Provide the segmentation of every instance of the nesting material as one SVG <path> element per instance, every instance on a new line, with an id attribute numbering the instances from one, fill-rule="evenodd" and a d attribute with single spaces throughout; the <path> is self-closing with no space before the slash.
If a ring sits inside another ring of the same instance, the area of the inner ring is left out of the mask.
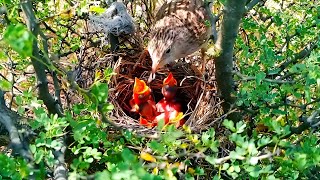
<path id="1" fill-rule="evenodd" d="M 135 32 L 135 28 L 133 18 L 129 15 L 125 6 L 122 2 L 115 2 L 111 4 L 111 5 L 106 11 L 106 12 L 101 15 L 98 16 L 94 15 L 90 15 L 89 18 L 90 30 L 93 32 L 102 32 L 106 34 L 111 33 L 116 36 L 132 34 Z"/>
<path id="2" fill-rule="evenodd" d="M 220 101 L 216 94 L 215 82 L 206 82 L 198 76 L 201 74 L 196 67 L 192 65 L 192 63 L 179 62 L 173 67 L 168 67 L 157 72 L 156 79 L 149 84 L 148 85 L 152 90 L 156 102 L 160 101 L 163 97 L 161 91 L 163 80 L 171 71 L 178 82 L 178 90 L 177 95 L 178 101 L 183 105 L 183 111 L 186 116 L 187 124 L 192 126 L 192 128 L 198 130 L 208 128 L 207 124 L 213 125 L 214 119 L 220 117 L 221 113 Z M 135 113 L 130 112 L 131 107 L 130 107 L 129 102 L 132 97 L 133 86 L 135 77 L 145 81 L 149 78 L 151 66 L 151 60 L 148 54 L 139 60 L 139 56 L 133 57 L 124 56 L 119 58 L 118 62 L 115 63 L 113 67 L 117 74 L 112 79 L 110 86 L 112 90 L 109 95 L 110 99 L 115 106 L 111 119 L 123 127 L 130 129 L 134 129 L 138 131 L 146 131 L 147 128 L 139 125 L 139 115 Z"/>
<path id="3" fill-rule="evenodd" d="M 119 58 L 115 61 L 114 54 L 107 54 L 103 53 L 96 48 L 88 48 L 84 54 L 82 64 L 77 78 L 77 83 L 82 87 L 86 89 L 90 87 L 93 82 L 95 71 L 102 71 L 110 66 L 116 74 L 112 78 L 109 84 L 109 100 L 115 106 L 109 118 L 121 128 L 131 130 L 144 135 L 153 135 L 158 132 L 154 129 L 150 129 L 139 124 L 139 114 L 130 112 L 131 108 L 129 102 L 132 97 L 134 81 L 135 77 L 145 81 L 150 77 L 151 60 L 148 54 L 144 54 L 145 57 L 141 56 L 143 52 L 135 51 L 124 51 L 118 53 Z M 186 116 L 186 124 L 190 126 L 193 130 L 198 131 L 212 127 L 217 127 L 226 116 L 222 116 L 221 102 L 217 94 L 217 90 L 214 75 L 214 64 L 212 60 L 207 61 L 206 82 L 203 81 L 197 68 L 194 64 L 199 61 L 200 57 L 196 55 L 191 55 L 184 60 L 178 63 L 173 67 L 161 69 L 157 72 L 155 80 L 149 84 L 156 102 L 160 101 L 163 97 L 161 91 L 164 78 L 168 76 L 169 71 L 173 73 L 174 77 L 178 82 L 178 89 L 177 96 L 183 107 L 183 111 Z M 140 56 L 144 58 L 139 59 Z"/>

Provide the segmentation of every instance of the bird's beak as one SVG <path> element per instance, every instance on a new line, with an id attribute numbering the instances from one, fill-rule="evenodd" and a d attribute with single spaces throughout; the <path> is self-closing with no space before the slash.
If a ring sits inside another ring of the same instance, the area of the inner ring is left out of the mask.
<path id="1" fill-rule="evenodd" d="M 153 62 L 152 64 L 152 68 L 150 76 L 148 80 L 148 84 L 149 83 L 155 79 L 155 74 L 159 67 L 159 62 Z"/>
<path id="2" fill-rule="evenodd" d="M 149 77 L 148 79 L 148 83 L 149 83 L 155 79 L 155 73 L 152 72 Z"/>
<path id="3" fill-rule="evenodd" d="M 152 65 L 152 73 L 155 74 L 158 69 L 159 65 L 159 62 L 153 62 Z"/>

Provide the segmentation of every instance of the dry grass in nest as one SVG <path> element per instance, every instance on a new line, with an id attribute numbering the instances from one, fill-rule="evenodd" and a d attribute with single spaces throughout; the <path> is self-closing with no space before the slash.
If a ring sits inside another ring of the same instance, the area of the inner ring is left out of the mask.
<path id="1" fill-rule="evenodd" d="M 139 115 L 135 113 L 130 112 L 130 108 L 129 102 L 132 97 L 133 86 L 135 77 L 147 81 L 150 74 L 151 60 L 148 54 L 145 58 L 139 59 L 141 55 L 141 50 L 125 50 L 125 52 L 116 54 L 119 58 L 115 58 L 115 54 L 103 54 L 95 49 L 88 51 L 88 56 L 84 58 L 86 62 L 82 62 L 82 69 L 80 75 L 82 81 L 77 81 L 82 87 L 87 88 L 92 84 L 94 75 L 97 70 L 102 70 L 108 67 L 113 68 L 116 75 L 113 76 L 109 85 L 109 98 L 115 107 L 111 114 L 110 119 L 122 128 L 148 134 L 156 132 L 139 124 Z M 161 89 L 163 80 L 168 74 L 169 71 L 173 73 L 179 84 L 177 96 L 182 105 L 188 123 L 194 131 L 200 131 L 208 128 L 214 126 L 217 131 L 219 128 L 219 123 L 222 119 L 221 100 L 217 97 L 216 84 L 214 76 L 214 65 L 213 61 L 207 61 L 207 72 L 206 82 L 201 78 L 201 74 L 193 62 L 201 62 L 201 56 L 193 55 L 186 58 L 187 62 L 183 61 L 179 62 L 171 67 L 165 68 L 157 72 L 156 79 L 149 84 L 153 92 L 154 97 L 157 102 L 162 99 Z"/>
<path id="2" fill-rule="evenodd" d="M 163 97 L 161 91 L 163 79 L 167 76 L 170 70 L 179 83 L 177 96 L 183 107 L 183 110 L 186 116 L 187 122 L 194 130 L 200 130 L 208 128 L 208 124 L 213 125 L 213 120 L 221 115 L 221 110 L 219 98 L 216 95 L 215 82 L 205 82 L 201 78 L 199 70 L 191 63 L 185 63 L 179 62 L 172 67 L 158 71 L 156 79 L 149 84 L 149 85 L 153 92 L 156 102 L 160 101 Z M 135 56 L 120 56 L 116 63 L 112 66 L 117 74 L 111 79 L 110 87 L 112 90 L 110 93 L 110 99 L 115 106 L 115 109 L 112 114 L 111 119 L 119 124 L 123 127 L 130 129 L 134 129 L 137 131 L 151 131 L 146 128 L 139 125 L 139 115 L 131 112 L 129 102 L 132 97 L 133 86 L 135 77 L 146 81 L 149 78 L 151 66 L 151 58 L 147 55 L 144 59 L 139 59 L 140 54 Z"/>

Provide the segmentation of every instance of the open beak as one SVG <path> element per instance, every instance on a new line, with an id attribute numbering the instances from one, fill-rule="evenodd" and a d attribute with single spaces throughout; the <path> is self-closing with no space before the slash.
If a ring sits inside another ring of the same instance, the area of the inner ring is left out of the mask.
<path id="1" fill-rule="evenodd" d="M 148 80 L 148 84 L 149 83 L 155 79 L 155 74 L 158 69 L 159 65 L 159 63 L 154 63 L 153 61 L 152 66 L 152 70 L 150 76 Z"/>
<path id="2" fill-rule="evenodd" d="M 155 79 L 155 73 L 151 73 L 148 79 L 148 83 L 149 83 Z"/>

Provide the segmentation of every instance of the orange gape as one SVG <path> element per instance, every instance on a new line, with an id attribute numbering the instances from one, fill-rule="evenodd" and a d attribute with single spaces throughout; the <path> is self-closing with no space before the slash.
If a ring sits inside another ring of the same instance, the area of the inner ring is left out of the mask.
<path id="1" fill-rule="evenodd" d="M 157 122 L 162 119 L 164 120 L 165 124 L 171 123 L 176 124 L 177 127 L 183 125 L 184 121 L 183 119 L 177 119 L 182 112 L 182 109 L 181 104 L 176 101 L 177 85 L 177 80 L 173 77 L 172 73 L 169 73 L 168 77 L 164 79 L 163 83 L 162 92 L 164 98 L 156 104 L 157 110 L 160 114 L 156 117 L 155 122 Z"/>
<path id="2" fill-rule="evenodd" d="M 151 95 L 151 90 L 146 84 L 144 81 L 137 78 L 135 78 L 135 81 L 133 89 L 133 96 L 131 100 L 130 99 L 130 104 L 132 108 L 131 111 L 136 112 L 140 114 L 140 124 L 148 127 L 152 127 L 155 126 L 154 120 L 155 118 L 158 114 L 156 110 L 156 107 L 155 102 Z"/>

